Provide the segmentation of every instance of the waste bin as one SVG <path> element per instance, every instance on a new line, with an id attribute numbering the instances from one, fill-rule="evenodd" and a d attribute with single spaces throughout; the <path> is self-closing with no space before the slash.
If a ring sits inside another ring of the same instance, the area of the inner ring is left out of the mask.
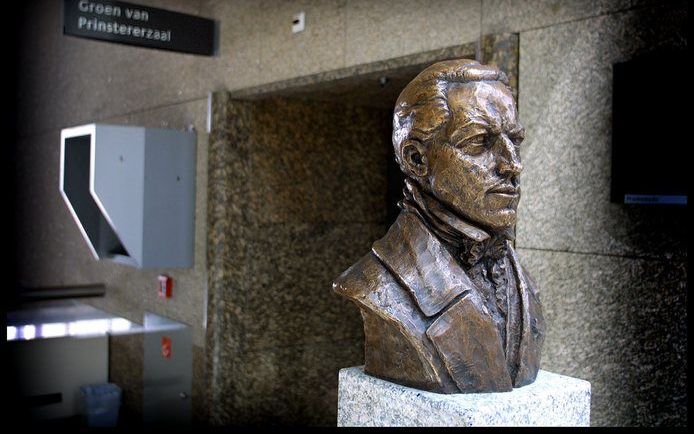
<path id="1" fill-rule="evenodd" d="M 103 384 L 96 384 L 84 385 L 80 387 L 84 401 L 84 413 L 88 427 L 115 427 L 117 423 L 121 401 L 121 391 L 120 387 L 112 383 L 105 383 Z"/>

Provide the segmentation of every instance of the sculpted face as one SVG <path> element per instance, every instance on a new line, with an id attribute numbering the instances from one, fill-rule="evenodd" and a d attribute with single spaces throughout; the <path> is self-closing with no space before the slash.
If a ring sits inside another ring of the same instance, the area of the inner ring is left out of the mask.
<path id="1" fill-rule="evenodd" d="M 516 220 L 516 211 L 520 196 L 520 175 L 522 168 L 520 161 L 519 146 L 524 137 L 524 128 L 519 123 L 512 95 L 506 86 L 499 82 L 469 82 L 449 89 L 448 102 L 451 113 L 445 129 L 436 141 L 430 144 L 426 152 L 428 185 L 432 194 L 456 212 L 483 226 L 499 230 L 513 226 Z"/>

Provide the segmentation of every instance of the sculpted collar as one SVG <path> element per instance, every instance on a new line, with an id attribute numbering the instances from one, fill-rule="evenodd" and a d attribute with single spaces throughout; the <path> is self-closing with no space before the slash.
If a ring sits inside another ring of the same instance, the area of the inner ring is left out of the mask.
<path id="1" fill-rule="evenodd" d="M 510 228 L 498 234 L 491 234 L 469 223 L 442 204 L 432 196 L 421 191 L 420 187 L 409 179 L 405 179 L 404 199 L 398 204 L 402 209 L 413 213 L 437 236 L 456 252 L 462 263 L 472 266 L 484 258 L 500 259 L 507 253 L 507 241 L 515 238 L 514 229 Z"/>

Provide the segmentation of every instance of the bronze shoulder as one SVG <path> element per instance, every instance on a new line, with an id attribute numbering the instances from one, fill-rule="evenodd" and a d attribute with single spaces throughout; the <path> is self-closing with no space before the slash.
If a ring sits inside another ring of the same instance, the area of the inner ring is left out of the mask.
<path id="1" fill-rule="evenodd" d="M 369 252 L 335 279 L 332 286 L 334 291 L 339 294 L 355 301 L 362 299 L 372 292 L 378 289 L 381 284 L 386 283 L 383 281 L 392 281 L 392 277 L 388 271 L 375 256 L 372 252 Z"/>

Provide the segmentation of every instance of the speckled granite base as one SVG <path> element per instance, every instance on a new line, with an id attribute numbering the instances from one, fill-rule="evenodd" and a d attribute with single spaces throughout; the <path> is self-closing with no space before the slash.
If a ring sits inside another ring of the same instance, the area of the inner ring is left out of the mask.
<path id="1" fill-rule="evenodd" d="M 561 426 L 589 426 L 591 387 L 589 382 L 540 370 L 535 383 L 503 393 L 455 394 L 449 395 L 427 392 L 399 385 L 370 376 L 363 372 L 363 366 L 340 369 L 337 426 Z"/>

